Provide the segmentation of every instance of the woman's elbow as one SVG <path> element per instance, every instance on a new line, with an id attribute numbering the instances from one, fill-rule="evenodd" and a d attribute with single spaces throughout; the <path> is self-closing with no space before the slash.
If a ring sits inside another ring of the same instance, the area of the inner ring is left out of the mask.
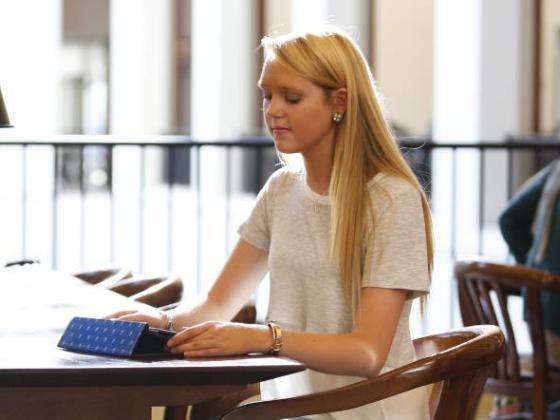
<path id="1" fill-rule="evenodd" d="M 367 378 L 371 378 L 375 377 L 379 375 L 383 367 L 383 363 L 379 362 L 378 358 L 374 358 L 374 360 L 371 360 L 364 372 L 364 377 Z"/>
<path id="2" fill-rule="evenodd" d="M 364 378 L 372 378 L 379 375 L 384 365 L 386 357 L 381 357 L 380 352 L 376 349 L 368 346 L 364 350 L 360 358 L 360 362 L 359 371 L 357 375 Z"/>

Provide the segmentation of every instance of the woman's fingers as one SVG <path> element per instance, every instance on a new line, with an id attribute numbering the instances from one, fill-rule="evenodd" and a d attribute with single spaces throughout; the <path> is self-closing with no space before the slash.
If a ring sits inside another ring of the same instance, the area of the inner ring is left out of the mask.
<path id="1" fill-rule="evenodd" d="M 182 344 L 175 346 L 171 349 L 172 353 L 178 354 L 182 353 L 186 355 L 192 351 L 203 351 L 212 349 L 216 349 L 220 348 L 219 342 L 212 338 L 208 339 L 201 339 Z"/>
<path id="2" fill-rule="evenodd" d="M 216 323 L 214 322 L 206 322 L 190 327 L 186 328 L 179 332 L 168 341 L 167 344 L 169 347 L 173 347 L 192 339 L 215 327 Z"/>
<path id="3" fill-rule="evenodd" d="M 241 324 L 224 322 L 207 322 L 183 330 L 168 341 L 168 345 L 173 353 L 179 354 L 183 354 L 187 357 L 220 356 L 226 356 L 240 354 L 244 354 L 255 350 L 255 343 L 258 343 L 259 331 Z"/>
<path id="4" fill-rule="evenodd" d="M 131 314 L 126 314 L 119 317 L 116 319 L 123 321 L 147 322 L 153 321 L 153 318 L 139 313 L 129 313 Z"/>
<path id="5" fill-rule="evenodd" d="M 125 315 L 126 315 L 137 312 L 138 311 L 132 310 L 122 310 L 109 315 L 103 317 L 103 319 L 117 319 Z"/>
<path id="6" fill-rule="evenodd" d="M 156 313 L 156 314 L 140 312 L 135 310 L 123 310 L 110 315 L 104 317 L 104 319 L 113 319 L 123 321 L 145 322 L 149 323 L 152 327 L 162 328 L 163 324 L 165 324 L 164 317 L 162 314 Z"/>

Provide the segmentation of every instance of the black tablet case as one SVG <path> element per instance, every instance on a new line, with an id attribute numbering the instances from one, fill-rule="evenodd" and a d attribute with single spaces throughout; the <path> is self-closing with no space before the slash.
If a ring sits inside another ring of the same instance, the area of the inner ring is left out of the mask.
<path id="1" fill-rule="evenodd" d="M 75 317 L 70 322 L 59 341 L 58 346 L 65 349 L 79 352 L 127 357 L 165 356 L 174 357 L 177 355 L 171 353 L 165 342 L 175 334 L 173 332 L 149 327 L 148 323 L 79 317 Z"/>

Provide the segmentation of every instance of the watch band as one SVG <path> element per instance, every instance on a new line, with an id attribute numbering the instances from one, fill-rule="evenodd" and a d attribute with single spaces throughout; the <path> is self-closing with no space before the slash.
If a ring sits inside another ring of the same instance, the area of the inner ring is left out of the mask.
<path id="1" fill-rule="evenodd" d="M 272 344 L 269 350 L 269 354 L 273 355 L 277 355 L 281 350 L 283 345 L 282 330 L 278 325 L 273 322 L 270 322 L 266 324 L 270 329 L 272 337 Z"/>

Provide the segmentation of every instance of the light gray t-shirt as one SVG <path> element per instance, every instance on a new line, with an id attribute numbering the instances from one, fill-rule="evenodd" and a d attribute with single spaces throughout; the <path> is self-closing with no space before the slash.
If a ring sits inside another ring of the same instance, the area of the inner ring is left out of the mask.
<path id="1" fill-rule="evenodd" d="M 252 245 L 269 253 L 270 296 L 267 320 L 273 321 L 285 329 L 318 333 L 342 334 L 353 330 L 351 307 L 346 303 L 337 267 L 329 261 L 330 197 L 316 194 L 308 186 L 303 172 L 295 172 L 283 167 L 272 175 L 257 197 L 256 204 L 249 218 L 239 229 L 240 237 Z M 429 277 L 423 211 L 419 192 L 405 180 L 379 173 L 368 184 L 374 217 L 367 229 L 365 246 L 362 287 L 378 287 L 409 290 L 408 295 L 383 372 L 413 361 L 415 357 L 409 330 L 409 317 L 412 299 L 429 291 Z M 319 419 L 424 419 L 427 415 L 427 392 L 423 388 L 356 409 L 313 417 Z M 263 383 L 261 388 L 263 399 L 287 397 L 322 391 L 357 382 L 363 378 L 327 374 L 309 370 Z"/>

